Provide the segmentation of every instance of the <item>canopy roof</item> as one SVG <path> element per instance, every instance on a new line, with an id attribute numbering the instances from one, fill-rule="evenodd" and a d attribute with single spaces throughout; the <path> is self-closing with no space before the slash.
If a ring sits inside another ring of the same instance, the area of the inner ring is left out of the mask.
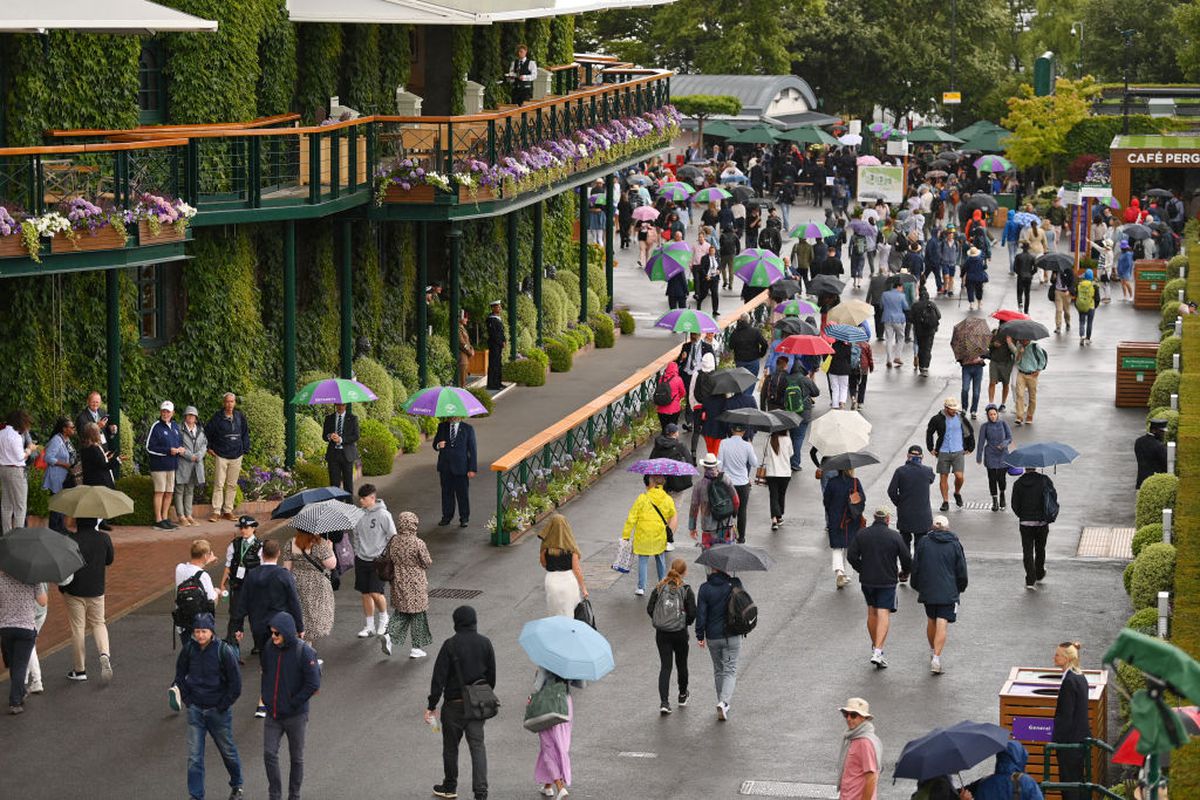
<path id="1" fill-rule="evenodd" d="M 290 20 L 294 22 L 333 22 L 405 24 L 482 25 L 540 17 L 555 16 L 601 10 L 634 8 L 665 4 L 674 0 L 438 0 L 431 2 L 424 0 L 286 0 Z"/>
<path id="2" fill-rule="evenodd" d="M 1200 149 L 1200 136 L 1192 135 L 1167 135 L 1148 134 L 1144 135 L 1116 135 L 1111 144 L 1111 149 L 1132 149 L 1141 148 L 1164 149 Z"/>
<path id="3" fill-rule="evenodd" d="M 217 21 L 206 20 L 143 0 L 4 0 L 0 5 L 0 32 L 27 33 L 41 33 L 51 30 L 69 30 L 102 33 L 143 35 L 164 32 L 217 31 Z"/>

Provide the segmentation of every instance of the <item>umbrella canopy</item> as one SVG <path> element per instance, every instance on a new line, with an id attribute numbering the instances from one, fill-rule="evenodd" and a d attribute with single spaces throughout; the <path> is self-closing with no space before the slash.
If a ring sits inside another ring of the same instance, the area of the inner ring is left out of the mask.
<path id="1" fill-rule="evenodd" d="M 738 129 L 729 123 L 719 120 L 705 122 L 703 133 L 706 136 L 712 136 L 718 138 L 728 138 L 735 136 L 739 133 Z"/>
<path id="2" fill-rule="evenodd" d="M 689 463 L 667 458 L 656 458 L 654 459 L 641 459 L 628 468 L 628 472 L 646 475 L 684 476 L 693 476 L 698 474 L 697 468 Z"/>
<path id="3" fill-rule="evenodd" d="M 848 225 L 852 233 L 869 237 L 877 232 L 875 226 L 871 223 L 862 219 L 852 219 Z"/>
<path id="4" fill-rule="evenodd" d="M 842 324 L 827 324 L 825 328 L 825 335 L 830 338 L 847 343 L 862 342 L 868 341 L 870 338 L 866 331 L 856 325 Z"/>
<path id="5" fill-rule="evenodd" d="M 818 239 L 823 239 L 835 235 L 833 231 L 823 223 L 819 222 L 807 222 L 793 227 L 789 232 L 789 236 L 793 238 Z"/>
<path id="6" fill-rule="evenodd" d="M 783 264 L 781 260 L 768 250 L 750 249 L 735 257 L 735 265 L 740 259 L 742 263 L 735 271 L 736 276 L 751 287 L 765 288 L 783 278 Z"/>
<path id="7" fill-rule="evenodd" d="M 1001 335 L 1013 338 L 1015 340 L 1031 340 L 1048 338 L 1050 334 L 1045 326 L 1031 319 L 1025 320 L 1016 320 L 1002 324 L 999 331 Z"/>
<path id="8" fill-rule="evenodd" d="M 294 405 L 344 404 L 373 401 L 378 398 L 373 391 L 357 381 L 345 379 L 326 379 L 309 383 L 302 387 L 292 399 Z"/>
<path id="9" fill-rule="evenodd" d="M 724 199 L 732 198 L 731 193 L 719 187 L 709 187 L 697 191 L 692 197 L 692 201 L 705 203 L 714 202 L 719 202 Z"/>
<path id="10" fill-rule="evenodd" d="M 856 166 L 874 166 L 881 165 L 881 161 L 876 157 L 869 155 L 865 155 L 857 157 Z"/>
<path id="11" fill-rule="evenodd" d="M 888 123 L 880 122 L 875 122 L 868 125 L 868 131 L 873 134 L 878 136 L 892 129 Z"/>
<path id="12" fill-rule="evenodd" d="M 282 499 L 271 515 L 271 519 L 291 518 L 301 511 L 305 506 L 328 500 L 338 500 L 351 497 L 350 493 L 340 487 L 329 486 L 307 489 Z"/>
<path id="13" fill-rule="evenodd" d="M 1139 766 L 1144 765 L 1145 755 L 1137 750 L 1140 740 L 1140 732 L 1135 728 L 1131 727 L 1119 741 L 1111 758 L 1112 763 Z M 1189 737 L 1195 737 L 1200 734 L 1200 710 L 1196 706 L 1173 707 L 1170 712 L 1178 717 L 1185 731 Z"/>
<path id="14" fill-rule="evenodd" d="M 690 265 L 692 257 L 692 250 L 690 245 L 682 241 L 677 241 L 657 246 L 651 253 L 644 270 L 650 279 L 656 281 L 666 281 L 685 270 Z"/>
<path id="15" fill-rule="evenodd" d="M 684 309 L 676 309 L 666 313 L 655 322 L 654 326 L 678 332 L 697 333 L 720 333 L 720 328 L 717 322 L 708 314 L 700 310 Z"/>
<path id="16" fill-rule="evenodd" d="M 1065 444 L 1051 441 L 1032 444 L 1019 448 L 1008 453 L 1004 461 L 1011 466 L 1022 468 L 1042 468 L 1071 463 L 1079 454 L 1075 449 Z"/>
<path id="17" fill-rule="evenodd" d="M 926 177 L 935 178 L 935 179 L 947 177 L 948 173 L 943 168 L 939 168 L 930 170 L 925 173 Z"/>
<path id="18" fill-rule="evenodd" d="M 998 203 L 995 198 L 990 195 L 982 193 L 978 193 L 971 196 L 965 206 L 970 210 L 980 209 L 984 211 L 988 214 L 994 213 L 999 207 Z"/>
<path id="19" fill-rule="evenodd" d="M 660 197 L 665 197 L 671 201 L 681 202 L 689 199 L 694 192 L 694 188 L 685 183 L 668 183 L 660 186 L 656 193 Z"/>
<path id="20" fill-rule="evenodd" d="M 951 168 L 952 165 L 950 161 L 944 158 L 938 157 L 928 164 L 930 169 L 925 174 L 932 177 L 934 172 L 943 172 Z"/>
<path id="21" fill-rule="evenodd" d="M 908 133 L 907 138 L 910 143 L 943 143 L 962 144 L 963 140 L 934 126 L 922 126 Z"/>
<path id="22" fill-rule="evenodd" d="M 1013 164 L 1007 159 L 1001 156 L 995 155 L 984 155 L 974 161 L 973 164 L 977 170 L 982 172 L 999 173 L 1010 171 L 1013 169 Z"/>
<path id="23" fill-rule="evenodd" d="M 846 299 L 830 310 L 826 316 L 828 322 L 857 326 L 874 315 L 874 306 L 858 299 Z"/>
<path id="24" fill-rule="evenodd" d="M 1098 204 L 1112 209 L 1119 209 L 1122 207 L 1119 201 L 1115 197 L 1109 197 L 1097 199 Z"/>
<path id="25" fill-rule="evenodd" d="M 800 144 L 807 144 L 831 146 L 839 144 L 839 140 L 835 137 L 821 129 L 811 126 L 803 126 L 778 135 L 777 140 L 782 141 L 788 141 Z"/>
<path id="26" fill-rule="evenodd" d="M 749 179 L 745 175 L 733 174 L 720 176 L 720 182 L 728 184 L 744 184 L 749 183 Z"/>
<path id="27" fill-rule="evenodd" d="M 746 248 L 733 258 L 733 264 L 735 269 L 739 270 L 747 266 L 760 264 L 764 262 L 781 271 L 785 268 L 783 260 L 771 250 L 762 248 Z"/>
<path id="28" fill-rule="evenodd" d="M 712 394 L 736 394 L 744 391 L 757 383 L 757 377 L 744 368 L 738 367 L 713 371 Z"/>
<path id="29" fill-rule="evenodd" d="M 134 512 L 134 502 L 129 496 L 121 492 L 101 486 L 77 486 L 62 491 L 50 498 L 48 506 L 49 510 L 78 518 L 112 518 Z"/>
<path id="30" fill-rule="evenodd" d="M 784 337 L 795 335 L 803 335 L 818 336 L 818 331 L 816 325 L 802 319 L 795 317 L 787 317 L 776 322 L 774 326 L 774 331 Z"/>
<path id="31" fill-rule="evenodd" d="M 1064 253 L 1052 252 L 1043 254 L 1036 259 L 1035 265 L 1038 269 L 1047 270 L 1074 270 L 1074 262 L 1071 256 Z"/>
<path id="32" fill-rule="evenodd" d="M 1133 223 L 1123 225 L 1118 228 L 1118 233 L 1123 236 L 1131 240 L 1142 240 L 1150 238 L 1152 235 L 1150 228 L 1140 224 Z"/>
<path id="33" fill-rule="evenodd" d="M 838 138 L 839 143 L 846 146 L 857 146 L 861 144 L 863 140 L 861 135 L 855 134 L 845 134 Z"/>
<path id="34" fill-rule="evenodd" d="M 1160 188 L 1151 188 L 1143 193 L 1145 197 L 1156 198 L 1170 198 L 1174 195 L 1171 191 Z"/>
<path id="35" fill-rule="evenodd" d="M 963 158 L 963 154 L 961 151 L 950 149 L 944 149 L 937 154 L 937 159 L 945 160 L 953 162 Z"/>
<path id="36" fill-rule="evenodd" d="M 699 166 L 692 164 L 680 166 L 676 171 L 676 175 L 679 180 L 686 181 L 695 185 L 701 183 L 704 178 L 704 170 Z"/>
<path id="37" fill-rule="evenodd" d="M 769 428 L 764 429 L 769 433 L 780 432 L 793 429 L 801 425 L 803 421 L 799 415 L 793 412 L 784 410 L 775 410 L 768 413 L 774 421 L 773 425 Z"/>
<path id="38" fill-rule="evenodd" d="M 821 463 L 822 470 L 834 470 L 838 471 L 859 468 L 857 467 L 881 463 L 876 455 L 866 451 L 852 451 L 822 458 Z"/>
<path id="39" fill-rule="evenodd" d="M 819 275 L 809 281 L 808 285 L 809 293 L 818 296 L 824 294 L 840 295 L 846 284 L 842 281 L 829 275 Z"/>
<path id="40" fill-rule="evenodd" d="M 641 174 L 635 174 L 629 176 L 625 179 L 627 183 L 642 186 L 650 185 L 652 181 L 649 177 Z M 680 170 L 684 169 L 682 166 Z"/>
<path id="41" fill-rule="evenodd" d="M 894 778 L 908 778 L 920 781 L 967 770 L 1005 749 L 1009 736 L 1009 730 L 994 724 L 964 721 L 954 725 L 936 729 L 923 736 L 906 743 L 895 766 Z"/>
<path id="42" fill-rule="evenodd" d="M 770 293 L 771 297 L 779 301 L 796 296 L 802 293 L 802 289 L 797 281 L 789 279 L 778 281 L 770 287 Z"/>
<path id="43" fill-rule="evenodd" d="M 733 186 L 730 190 L 733 196 L 735 203 L 748 203 L 752 197 L 752 191 L 749 187 L 738 185 L 740 186 Z M 733 176 L 739 178 L 742 183 L 746 183 L 749 181 L 743 176 Z"/>
<path id="44" fill-rule="evenodd" d="M 1029 319 L 1029 317 L 1021 312 L 1007 309 L 1001 309 L 991 314 L 992 318 L 1005 322 L 1021 319 Z"/>
<path id="45" fill-rule="evenodd" d="M 487 410 L 477 398 L 464 388 L 451 387 L 435 387 L 421 390 L 408 400 L 404 407 L 407 413 L 416 416 L 425 416 L 442 418 L 453 417 L 467 417 L 487 414 Z"/>
<path id="46" fill-rule="evenodd" d="M 1125 627 L 1119 632 L 1116 640 L 1104 655 L 1103 663 L 1107 665 L 1119 660 L 1136 667 L 1140 671 L 1168 684 L 1169 689 L 1195 704 L 1200 703 L 1200 663 L 1177 646 Z M 1147 732 L 1141 721 L 1134 717 L 1134 725 L 1142 730 L 1143 736 Z"/>
<path id="47" fill-rule="evenodd" d="M 1014 214 L 1013 219 L 1016 224 L 1022 227 L 1026 227 L 1031 223 L 1041 225 L 1041 218 L 1032 212 L 1024 211 L 1019 211 Z"/>
<path id="48" fill-rule="evenodd" d="M 660 214 L 653 206 L 644 205 L 638 207 L 633 210 L 633 218 L 638 221 L 656 221 Z"/>
<path id="49" fill-rule="evenodd" d="M 38 527 L 34 528 L 15 528 L 0 538 L 0 570 L 18 581 L 29 584 L 44 582 L 61 583 L 85 564 L 76 541 L 49 528 Z"/>
<path id="50" fill-rule="evenodd" d="M 821 453 L 839 454 L 860 450 L 868 444 L 872 425 L 860 413 L 851 410 L 833 409 L 812 422 L 810 430 L 811 444 Z"/>
<path id="51" fill-rule="evenodd" d="M 743 201 L 748 206 L 763 208 L 775 208 L 775 203 L 773 199 L 769 197 L 752 197 Z"/>
<path id="52" fill-rule="evenodd" d="M 819 313 L 817 308 L 810 303 L 806 301 L 798 299 L 792 299 L 781 303 L 775 307 L 775 311 L 780 314 L 787 316 L 796 316 Z"/>
<path id="53" fill-rule="evenodd" d="M 316 535 L 328 534 L 341 531 L 353 530 L 357 522 L 365 513 L 362 508 L 337 500 L 327 500 L 305 506 L 292 519 L 292 528 Z"/>
<path id="54" fill-rule="evenodd" d="M 984 356 L 988 353 L 992 332 L 986 320 L 978 317 L 968 317 L 956 324 L 953 329 L 950 343 L 955 359 L 961 362 Z"/>
<path id="55" fill-rule="evenodd" d="M 740 133 L 727 139 L 727 143 L 740 144 L 774 144 L 776 141 L 776 134 L 773 130 L 764 126 L 756 126 Z"/>
<path id="56" fill-rule="evenodd" d="M 718 418 L 720 421 L 733 425 L 764 430 L 768 430 L 778 421 L 766 412 L 753 408 L 739 408 L 723 412 Z"/>
<path id="57" fill-rule="evenodd" d="M 561 616 L 554 616 L 527 622 L 523 628 L 518 641 L 532 662 L 566 680 L 578 680 L 595 681 L 612 671 L 615 665 L 611 646 L 601 634 L 585 622 Z"/>
<path id="58" fill-rule="evenodd" d="M 694 563 L 710 567 L 725 573 L 733 573 L 749 571 L 767 571 L 775 562 L 763 549 L 737 543 L 715 545 L 702 552 Z"/>

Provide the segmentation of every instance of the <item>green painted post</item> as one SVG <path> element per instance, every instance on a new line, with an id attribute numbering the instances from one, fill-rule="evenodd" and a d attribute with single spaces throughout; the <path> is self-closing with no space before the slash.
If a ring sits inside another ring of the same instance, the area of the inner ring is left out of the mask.
<path id="1" fill-rule="evenodd" d="M 607 299 L 605 311 L 610 313 L 613 309 L 614 277 L 614 216 L 616 203 L 613 196 L 614 182 L 613 174 L 609 173 L 605 177 L 604 181 L 606 202 L 605 209 L 605 263 Z"/>
<path id="2" fill-rule="evenodd" d="M 425 288 L 428 284 L 428 222 L 416 222 L 416 252 L 417 274 L 414 288 L 417 313 L 417 357 L 420 389 L 428 386 L 428 311 Z M 453 326 L 457 334 L 457 319 Z"/>
<path id="3" fill-rule="evenodd" d="M 588 254 L 588 185 L 579 187 L 579 270 L 580 304 L 579 323 L 587 323 Z"/>
<path id="4" fill-rule="evenodd" d="M 457 333 L 457 322 L 460 317 L 460 293 L 462 250 L 462 240 L 463 234 L 460 222 L 451 222 L 447 235 L 449 241 L 450 263 L 450 318 L 453 322 L 449 336 L 449 340 L 451 355 L 451 364 L 457 366 L 459 359 L 459 341 Z M 451 382 L 457 386 L 457 367 Z"/>
<path id="5" fill-rule="evenodd" d="M 507 226 L 507 308 L 509 356 L 510 360 L 516 360 L 518 354 L 517 339 L 518 320 L 517 311 L 518 221 L 518 212 L 514 211 L 509 213 L 506 218 Z"/>
<path id="6" fill-rule="evenodd" d="M 536 329 L 536 344 L 539 349 L 543 346 L 543 276 L 544 272 L 543 255 L 543 233 L 544 201 L 539 200 L 533 207 L 533 232 L 532 259 L 534 300 L 537 314 Z"/>
<path id="7" fill-rule="evenodd" d="M 353 308 L 352 285 L 352 223 L 344 220 L 341 231 L 342 235 L 340 282 L 341 305 L 340 310 L 340 377 L 347 379 L 352 378 L 353 346 Z"/>
<path id="8" fill-rule="evenodd" d="M 120 322 L 120 272 L 116 269 L 108 269 L 105 273 L 106 297 L 106 345 L 108 407 L 110 414 L 115 416 L 119 424 L 121 404 L 121 345 Z M 120 452 L 119 436 L 127 434 L 118 427 L 118 433 L 110 437 L 109 442 L 113 452 Z"/>
<path id="9" fill-rule="evenodd" d="M 285 464 L 288 469 L 294 468 L 296 459 L 296 410 L 290 399 L 296 390 L 296 271 L 295 248 L 295 221 L 285 221 L 284 232 L 283 302 L 283 370 L 285 422 Z"/>
<path id="10" fill-rule="evenodd" d="M 497 472 L 497 496 L 496 494 L 497 501 L 495 518 L 496 522 L 494 530 L 491 537 L 491 544 L 495 546 L 501 546 L 510 544 L 508 533 L 504 529 L 504 472 Z"/>

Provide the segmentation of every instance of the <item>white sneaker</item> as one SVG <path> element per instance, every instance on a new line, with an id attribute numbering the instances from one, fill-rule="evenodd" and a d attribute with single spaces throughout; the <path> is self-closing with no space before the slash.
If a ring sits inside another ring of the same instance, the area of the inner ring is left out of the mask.
<path id="1" fill-rule="evenodd" d="M 665 549 L 667 552 L 674 551 L 675 549 L 675 544 L 672 542 L 668 542 Z"/>
<path id="2" fill-rule="evenodd" d="M 553 797 L 557 794 L 552 784 L 548 787 L 543 785 L 539 786 L 539 790 L 542 795 L 548 797 Z"/>
<path id="3" fill-rule="evenodd" d="M 729 706 L 726 702 L 722 701 L 717 704 L 717 716 L 720 721 L 726 721 L 728 717 Z"/>
<path id="4" fill-rule="evenodd" d="M 427 654 L 423 649 L 413 647 L 410 651 L 409 657 L 415 659 L 425 657 Z"/>
<path id="5" fill-rule="evenodd" d="M 101 680 L 106 683 L 112 680 L 113 674 L 110 657 L 106 654 L 101 654 L 99 658 L 101 673 Z"/>
<path id="6" fill-rule="evenodd" d="M 44 687 L 41 679 L 36 681 L 31 681 L 28 685 L 28 691 L 33 694 L 40 694 L 44 692 Z"/>
<path id="7" fill-rule="evenodd" d="M 357 638 L 368 638 L 377 632 L 370 626 L 364 626 L 357 634 Z"/>
<path id="8" fill-rule="evenodd" d="M 561 800 L 567 797 L 569 793 L 565 786 L 560 788 L 555 796 L 556 800 Z"/>
<path id="9" fill-rule="evenodd" d="M 390 636 L 384 635 L 380 637 L 380 639 L 382 652 L 389 657 L 392 653 L 392 644 Z"/>
<path id="10" fill-rule="evenodd" d="M 640 596 L 644 596 L 645 592 L 643 588 L 638 588 L 636 589 L 635 590 L 635 595 Z"/>
<path id="11" fill-rule="evenodd" d="M 850 581 L 843 570 L 838 570 L 836 574 L 836 588 L 841 589 L 847 585 Z"/>
<path id="12" fill-rule="evenodd" d="M 930 668 L 931 674 L 935 675 L 939 675 L 943 673 L 942 665 L 938 656 L 935 655 L 931 657 Z"/>
<path id="13" fill-rule="evenodd" d="M 375 631 L 376 634 L 381 636 L 386 634 L 389 622 L 389 618 L 385 616 L 381 618 Z"/>

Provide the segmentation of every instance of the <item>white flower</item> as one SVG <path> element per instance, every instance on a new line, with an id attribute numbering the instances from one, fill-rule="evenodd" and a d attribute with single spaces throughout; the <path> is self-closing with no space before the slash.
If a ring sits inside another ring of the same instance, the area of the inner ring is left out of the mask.
<path id="1" fill-rule="evenodd" d="M 197 209 L 191 206 L 182 200 L 176 200 L 175 208 L 180 218 L 186 219 L 190 219 L 196 215 Z"/>
<path id="2" fill-rule="evenodd" d="M 70 221 L 63 215 L 57 212 L 49 212 L 41 216 L 29 220 L 34 224 L 39 236 L 52 236 L 58 233 L 64 233 L 70 231 L 72 227 Z"/>

